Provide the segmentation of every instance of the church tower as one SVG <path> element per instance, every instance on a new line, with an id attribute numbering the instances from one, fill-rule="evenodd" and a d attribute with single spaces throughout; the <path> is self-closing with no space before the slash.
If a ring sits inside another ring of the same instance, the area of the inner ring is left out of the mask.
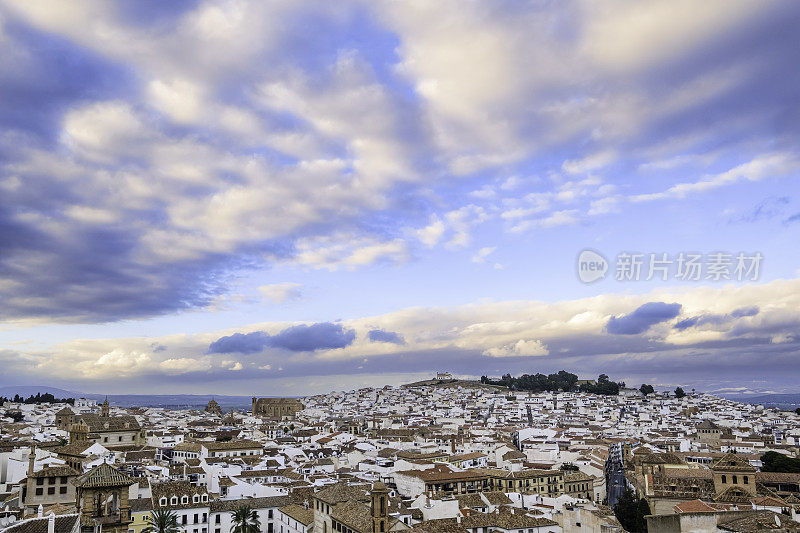
<path id="1" fill-rule="evenodd" d="M 388 533 L 389 526 L 388 515 L 388 501 L 389 491 L 385 484 L 381 482 L 376 482 L 372 484 L 371 497 L 371 506 L 372 528 L 372 533 Z"/>
<path id="2" fill-rule="evenodd" d="M 132 521 L 129 500 L 129 487 L 134 484 L 134 480 L 122 472 L 115 469 L 106 463 L 102 463 L 81 475 L 73 482 L 76 488 L 76 507 L 80 515 L 80 533 L 127 533 L 129 526 Z"/>
<path id="3" fill-rule="evenodd" d="M 72 423 L 69 429 L 69 443 L 72 444 L 81 442 L 84 443 L 88 443 L 89 437 L 88 439 L 89 430 L 88 425 L 82 420 Z"/>
<path id="4" fill-rule="evenodd" d="M 106 396 L 104 401 L 101 407 L 101 417 L 108 418 L 110 415 L 108 398 Z"/>

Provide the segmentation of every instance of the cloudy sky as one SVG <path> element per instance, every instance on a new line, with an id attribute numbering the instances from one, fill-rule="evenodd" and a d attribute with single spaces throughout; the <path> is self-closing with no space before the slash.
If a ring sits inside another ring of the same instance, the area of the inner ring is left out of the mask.
<path id="1" fill-rule="evenodd" d="M 642 2 L 312 1 L 0 1 L 0 384 L 52 385 L 87 392 L 277 394 L 299 395 L 360 386 L 404 383 L 445 369 L 463 377 L 567 369 L 587 378 L 603 372 L 631 384 L 681 385 L 711 391 L 800 392 L 800 74 L 800 3 L 674 0 Z M 576 258 L 587 248 L 606 259 L 607 273 L 591 284 L 579 280 Z M 757 269 L 737 270 L 739 257 L 758 258 Z M 685 276 L 690 255 L 701 270 Z M 639 263 L 639 277 L 622 267 Z"/>

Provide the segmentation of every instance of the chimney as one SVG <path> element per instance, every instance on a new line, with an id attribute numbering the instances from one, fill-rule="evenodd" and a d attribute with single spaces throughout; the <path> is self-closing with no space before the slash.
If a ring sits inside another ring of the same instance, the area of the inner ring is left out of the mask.
<path id="1" fill-rule="evenodd" d="M 461 518 L 462 518 L 460 514 L 456 516 L 456 518 L 457 524 L 461 524 Z"/>
<path id="2" fill-rule="evenodd" d="M 29 476 L 33 474 L 34 470 L 36 454 L 36 449 L 35 445 L 30 445 L 29 455 L 28 468 L 27 475 Z"/>
<path id="3" fill-rule="evenodd" d="M 51 513 L 48 518 L 48 526 L 47 533 L 55 533 L 55 513 L 51 512 Z"/>
<path id="4" fill-rule="evenodd" d="M 37 517 L 41 518 L 43 515 L 43 508 L 42 504 L 39 504 L 37 511 Z"/>

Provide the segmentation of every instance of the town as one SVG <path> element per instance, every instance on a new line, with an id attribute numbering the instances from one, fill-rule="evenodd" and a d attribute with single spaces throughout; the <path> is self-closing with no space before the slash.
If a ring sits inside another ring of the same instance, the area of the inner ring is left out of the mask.
<path id="1" fill-rule="evenodd" d="M 385 533 L 407 530 L 417 533 L 525 533 L 647 531 L 800 531 L 800 459 L 800 413 L 735 402 L 702 393 L 621 387 L 613 395 L 580 391 L 599 389 L 597 380 L 582 380 L 575 391 L 525 391 L 493 384 L 506 377 L 464 382 L 443 371 L 430 380 L 399 387 L 367 388 L 299 398 L 253 398 L 250 412 L 224 411 L 214 399 L 203 410 L 125 409 L 83 398 L 66 403 L 55 401 L 5 401 L 0 411 L 0 528 L 7 532 L 220 533 Z"/>

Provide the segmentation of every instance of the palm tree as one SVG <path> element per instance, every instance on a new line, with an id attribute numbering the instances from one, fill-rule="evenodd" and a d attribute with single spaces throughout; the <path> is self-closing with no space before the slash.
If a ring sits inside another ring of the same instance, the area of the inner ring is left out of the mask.
<path id="1" fill-rule="evenodd" d="M 234 511 L 232 519 L 232 525 L 230 533 L 260 533 L 259 518 L 255 511 L 245 504 Z"/>
<path id="2" fill-rule="evenodd" d="M 157 509 L 150 512 L 152 513 L 144 518 L 148 524 L 142 531 L 142 533 L 180 533 L 181 529 L 178 523 L 178 517 L 176 513 L 168 509 Z"/>

